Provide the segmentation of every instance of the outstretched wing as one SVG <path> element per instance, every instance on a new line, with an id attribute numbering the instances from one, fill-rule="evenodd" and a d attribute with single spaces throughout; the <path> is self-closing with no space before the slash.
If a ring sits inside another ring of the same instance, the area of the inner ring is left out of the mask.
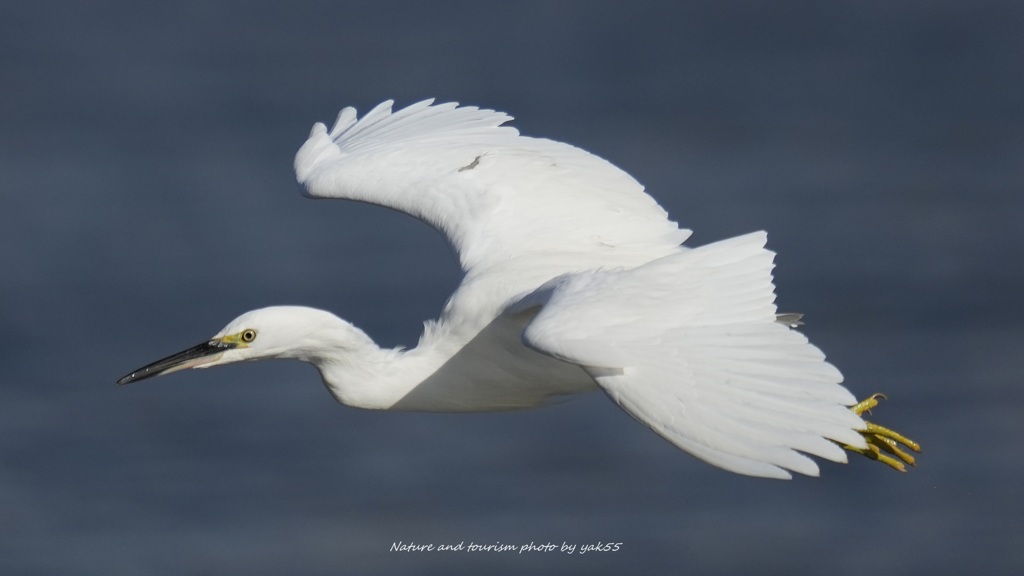
<path id="1" fill-rule="evenodd" d="M 801 452 L 845 463 L 845 452 L 831 440 L 862 448 L 865 440 L 857 433 L 865 424 L 846 407 L 855 403 L 854 397 L 840 384 L 842 376 L 802 334 L 777 321 L 771 273 L 774 254 L 764 248 L 766 236 L 763 232 L 734 238 L 665 257 L 631 270 L 583 273 L 554 280 L 533 297 L 546 301 L 524 333 L 524 341 L 534 349 L 582 366 L 623 410 L 681 448 L 716 466 L 747 475 L 788 478 L 788 470 L 817 476 L 818 466 Z"/>
<path id="2" fill-rule="evenodd" d="M 564 143 L 521 136 L 513 127 L 501 126 L 512 118 L 499 112 L 449 103 L 433 105 L 429 99 L 392 113 L 390 101 L 380 104 L 360 119 L 353 108 L 344 108 L 331 129 L 318 122 L 295 158 L 295 171 L 308 196 L 316 198 L 342 198 L 377 204 L 411 214 L 442 231 L 458 254 L 464 272 L 533 253 L 627 251 L 663 254 L 682 243 L 690 233 L 668 220 L 666 213 L 632 177 L 604 160 Z"/>

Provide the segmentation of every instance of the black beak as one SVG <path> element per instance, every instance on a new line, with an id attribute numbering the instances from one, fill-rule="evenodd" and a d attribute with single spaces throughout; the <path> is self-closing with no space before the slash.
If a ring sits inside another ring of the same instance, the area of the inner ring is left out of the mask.
<path id="1" fill-rule="evenodd" d="M 227 350 L 235 347 L 235 345 L 216 340 L 211 340 L 150 364 L 127 375 L 117 381 L 117 385 L 123 385 L 148 378 L 199 365 L 206 364 L 202 360 L 220 354 Z"/>

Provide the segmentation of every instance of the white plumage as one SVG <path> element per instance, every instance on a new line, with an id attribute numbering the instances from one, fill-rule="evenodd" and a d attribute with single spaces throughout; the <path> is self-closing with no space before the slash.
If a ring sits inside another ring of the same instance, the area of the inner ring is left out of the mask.
<path id="1" fill-rule="evenodd" d="M 576 252 L 636 257 L 638 261 L 670 253 L 690 235 L 667 219 L 667 214 L 632 177 L 607 162 L 580 149 L 555 141 L 520 136 L 514 128 L 501 125 L 512 119 L 506 114 L 448 103 L 433 106 L 427 100 L 391 114 L 391 102 L 382 103 L 356 122 L 354 109 L 345 108 L 329 133 L 323 124 L 317 124 L 295 158 L 296 175 L 310 197 L 361 200 L 409 213 L 442 231 L 449 238 L 466 273 L 525 256 L 533 257 Z"/>
<path id="2" fill-rule="evenodd" d="M 144 368 L 122 379 L 124 383 L 178 369 L 265 358 L 295 358 L 316 364 L 329 390 L 342 403 L 363 408 L 446 411 L 485 411 L 537 406 L 556 396 L 600 389 L 632 416 L 684 450 L 712 464 L 742 474 L 786 478 L 790 471 L 817 476 L 818 467 L 805 453 L 843 463 L 847 458 L 836 442 L 863 449 L 865 423 L 847 408 L 856 401 L 840 383 L 843 377 L 803 335 L 777 320 L 772 281 L 773 253 L 765 249 L 766 234 L 755 233 L 692 249 L 680 246 L 690 232 L 679 228 L 633 178 L 600 158 L 564 143 L 520 136 L 504 113 L 425 101 L 394 112 L 386 101 L 359 119 L 353 108 L 344 108 L 332 129 L 317 123 L 295 158 L 295 172 L 309 197 L 365 201 L 408 213 L 443 231 L 457 254 L 465 276 L 436 321 L 428 323 L 416 349 L 384 350 L 354 326 L 326 312 L 298 307 L 274 307 L 250 312 L 236 319 L 207 343 Z"/>

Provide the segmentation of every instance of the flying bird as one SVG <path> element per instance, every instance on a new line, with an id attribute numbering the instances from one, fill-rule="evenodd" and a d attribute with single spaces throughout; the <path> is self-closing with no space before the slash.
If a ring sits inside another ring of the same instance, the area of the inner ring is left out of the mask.
<path id="1" fill-rule="evenodd" d="M 798 329 L 799 315 L 777 313 L 772 275 L 774 253 L 766 249 L 766 233 L 757 232 L 697 247 L 682 246 L 691 231 L 679 227 L 634 178 L 599 157 L 565 143 L 520 135 L 503 112 L 428 100 L 394 111 L 388 100 L 359 118 L 354 108 L 343 108 L 331 129 L 317 122 L 296 156 L 293 168 L 306 196 L 364 201 L 408 213 L 442 231 L 457 255 L 464 276 L 436 320 L 428 321 L 415 349 L 382 349 L 360 329 L 328 312 L 299 306 L 274 306 L 244 313 L 204 343 L 139 369 L 117 381 L 121 385 L 187 368 L 202 368 L 250 360 L 289 358 L 314 364 L 333 397 L 342 404 L 365 409 L 454 412 L 495 411 L 536 407 L 563 396 L 601 390 L 628 414 L 686 452 L 723 469 L 751 476 L 789 478 L 792 472 L 816 476 L 820 467 L 809 455 L 844 463 L 849 450 L 903 470 L 920 446 L 896 432 L 865 421 L 861 416 L 877 404 L 879 394 L 859 403 L 842 384 L 841 374 Z"/>

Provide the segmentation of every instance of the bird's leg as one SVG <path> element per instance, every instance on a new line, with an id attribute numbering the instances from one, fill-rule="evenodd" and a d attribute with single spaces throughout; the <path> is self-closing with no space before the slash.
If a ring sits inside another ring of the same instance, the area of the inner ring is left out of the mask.
<path id="1" fill-rule="evenodd" d="M 889 466 L 898 471 L 906 472 L 905 464 L 915 465 L 915 458 L 903 450 L 901 446 L 908 448 L 914 452 L 921 452 L 920 445 L 899 433 L 873 423 L 865 421 L 866 429 L 860 432 L 867 442 L 867 448 L 863 449 L 843 444 L 843 448 L 862 455 L 870 459 L 877 460 Z M 870 414 L 870 410 L 878 405 L 878 400 L 887 398 L 882 394 L 877 393 L 852 407 L 851 411 L 858 415 L 866 413 Z"/>

